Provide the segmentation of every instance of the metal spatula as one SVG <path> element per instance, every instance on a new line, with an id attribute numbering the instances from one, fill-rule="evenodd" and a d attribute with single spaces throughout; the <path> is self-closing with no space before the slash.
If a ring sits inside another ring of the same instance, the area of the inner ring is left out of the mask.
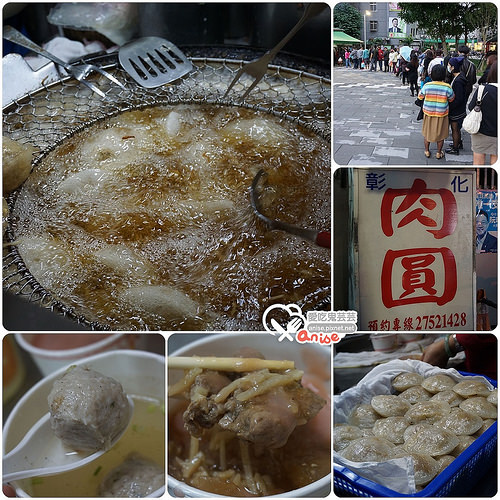
<path id="1" fill-rule="evenodd" d="M 169 41 L 159 37 L 146 37 L 127 43 L 120 48 L 118 53 L 119 61 L 124 70 L 141 86 L 147 88 L 153 88 L 158 87 L 176 80 L 190 72 L 193 68 L 192 64 L 182 52 L 179 48 Z"/>

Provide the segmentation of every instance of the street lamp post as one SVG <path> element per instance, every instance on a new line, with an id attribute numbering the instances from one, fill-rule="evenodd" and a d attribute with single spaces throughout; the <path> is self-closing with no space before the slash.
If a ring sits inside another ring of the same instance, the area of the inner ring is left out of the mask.
<path id="1" fill-rule="evenodd" d="M 370 11 L 366 10 L 364 16 L 364 47 L 366 50 L 366 16 L 370 16 L 371 15 Z"/>

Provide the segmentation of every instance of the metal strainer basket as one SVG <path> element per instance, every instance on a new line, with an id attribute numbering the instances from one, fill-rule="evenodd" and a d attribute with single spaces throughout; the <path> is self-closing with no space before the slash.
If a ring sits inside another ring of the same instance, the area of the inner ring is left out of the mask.
<path id="1" fill-rule="evenodd" d="M 324 139 L 329 140 L 331 127 L 330 80 L 312 73 L 281 66 L 270 66 L 267 75 L 242 103 L 238 101 L 248 83 L 243 79 L 235 86 L 226 100 L 222 97 L 234 75 L 245 61 L 221 58 L 196 57 L 190 58 L 195 69 L 179 82 L 154 89 L 141 88 L 119 67 L 115 56 L 105 55 L 85 60 L 101 66 L 125 84 L 126 91 L 97 76 L 98 86 L 106 93 L 107 99 L 103 99 L 72 79 L 66 78 L 42 87 L 12 102 L 3 109 L 3 135 L 22 143 L 29 143 L 37 149 L 34 160 L 34 168 L 51 151 L 64 140 L 96 122 L 125 111 L 167 104 L 200 104 L 237 105 L 262 111 L 296 122 Z M 16 239 L 16 221 L 9 216 L 4 238 L 3 285 L 6 290 L 70 318 L 92 329 L 103 330 L 106 326 L 90 321 L 59 301 L 34 278 L 14 245 L 8 245 Z M 18 191 L 14 191 L 7 199 L 11 211 L 15 204 Z"/>

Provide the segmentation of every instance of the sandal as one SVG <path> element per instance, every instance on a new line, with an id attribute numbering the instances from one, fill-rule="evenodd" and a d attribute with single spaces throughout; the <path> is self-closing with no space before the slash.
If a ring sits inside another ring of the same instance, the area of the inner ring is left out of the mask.
<path id="1" fill-rule="evenodd" d="M 436 159 L 441 159 L 445 156 L 444 152 L 440 151 L 441 152 L 437 152 L 435 156 Z"/>
<path id="2" fill-rule="evenodd" d="M 431 156 L 431 155 L 430 151 L 425 151 L 424 153 L 427 158 L 430 158 Z"/>

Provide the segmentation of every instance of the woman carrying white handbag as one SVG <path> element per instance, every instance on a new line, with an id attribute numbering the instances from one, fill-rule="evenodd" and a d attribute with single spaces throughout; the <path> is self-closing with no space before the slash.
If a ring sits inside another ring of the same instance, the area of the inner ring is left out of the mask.
<path id="1" fill-rule="evenodd" d="M 486 86 L 480 86 L 474 93 L 469 103 L 469 110 L 474 113 L 474 108 L 478 99 L 479 90 L 483 87 L 482 92 L 480 110 L 481 108 L 481 122 L 477 133 L 471 133 L 473 160 L 474 165 L 486 165 L 486 155 L 490 155 L 490 160 L 489 164 L 492 165 L 498 160 L 498 144 L 497 121 L 497 89 L 498 85 L 497 72 L 497 61 L 491 67 L 488 76 Z M 467 131 L 466 120 L 473 121 L 470 113 L 464 121 L 463 127 Z"/>

